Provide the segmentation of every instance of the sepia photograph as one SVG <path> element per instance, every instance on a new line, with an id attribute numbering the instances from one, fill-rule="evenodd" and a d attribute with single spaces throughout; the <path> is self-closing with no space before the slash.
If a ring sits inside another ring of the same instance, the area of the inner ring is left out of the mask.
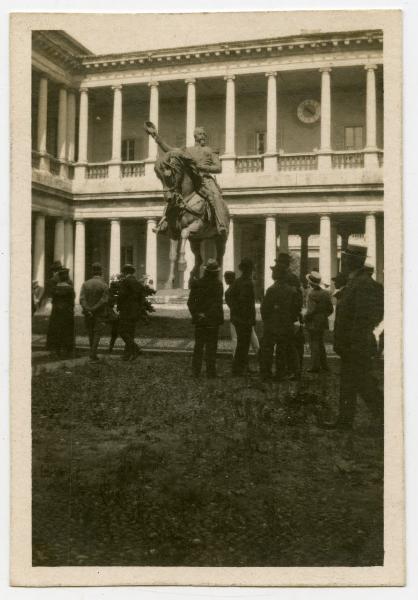
<path id="1" fill-rule="evenodd" d="M 14 14 L 11 21 L 12 107 L 12 239 L 15 266 L 24 256 L 27 265 L 13 291 L 21 309 L 14 322 L 14 353 L 26 356 L 14 364 L 14 501 L 12 572 L 18 585 L 80 585 L 63 567 L 91 574 L 92 583 L 192 583 L 222 585 L 344 584 L 403 585 L 401 307 L 401 110 L 400 97 L 402 32 L 400 11 L 311 13 L 139 14 L 134 15 Z M 99 579 L 108 567 L 119 567 L 113 579 Z"/>

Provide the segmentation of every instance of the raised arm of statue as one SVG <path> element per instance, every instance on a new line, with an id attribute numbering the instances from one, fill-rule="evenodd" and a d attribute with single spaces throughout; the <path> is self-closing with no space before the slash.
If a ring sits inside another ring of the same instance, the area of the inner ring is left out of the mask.
<path id="1" fill-rule="evenodd" d="M 164 152 L 168 152 L 174 149 L 174 147 L 169 146 L 165 141 L 161 139 L 157 132 L 155 125 L 151 122 L 147 120 L 144 124 L 144 128 L 147 133 L 155 140 L 158 145 Z"/>

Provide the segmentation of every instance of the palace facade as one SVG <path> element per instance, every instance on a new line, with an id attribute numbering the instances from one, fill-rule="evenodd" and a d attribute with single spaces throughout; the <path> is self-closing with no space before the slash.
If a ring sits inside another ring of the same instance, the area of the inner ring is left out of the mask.
<path id="1" fill-rule="evenodd" d="M 120 271 L 121 263 L 132 262 L 140 275 L 145 273 L 162 289 L 169 270 L 169 239 L 152 231 L 164 208 L 162 187 L 153 170 L 159 149 L 143 130 L 143 121 L 152 120 L 167 143 L 175 146 L 192 145 L 195 125 L 205 126 L 211 147 L 220 153 L 222 172 L 217 178 L 231 212 L 231 227 L 223 268 L 234 271 L 244 254 L 255 260 L 257 296 L 272 282 L 270 268 L 278 251 L 290 251 L 301 278 L 312 268 L 318 268 L 326 284 L 338 270 L 340 252 L 352 235 L 365 242 L 377 280 L 383 280 L 383 43 L 382 32 L 368 30 L 169 49 L 149 52 L 94 55 L 63 31 L 37 31 L 33 33 L 32 76 L 32 246 L 33 276 L 42 286 L 54 259 L 69 267 L 77 291 L 89 273 L 91 262 L 101 261 L 107 277 Z M 187 274 L 178 273 L 177 287 L 187 287 Z M 203 248 L 206 260 L 215 251 L 209 241 Z M 188 270 L 193 261 L 188 251 Z"/>

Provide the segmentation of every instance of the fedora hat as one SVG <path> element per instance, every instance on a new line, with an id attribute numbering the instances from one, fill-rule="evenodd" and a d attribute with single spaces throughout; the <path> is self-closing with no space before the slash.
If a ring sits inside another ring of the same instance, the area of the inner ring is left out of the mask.
<path id="1" fill-rule="evenodd" d="M 367 247 L 353 244 L 348 244 L 346 250 L 342 250 L 342 254 L 344 254 L 347 256 L 351 256 L 359 258 L 363 258 L 365 259 L 367 255 Z"/>
<path id="2" fill-rule="evenodd" d="M 241 271 L 246 270 L 253 270 L 254 266 L 253 261 L 249 258 L 243 258 L 238 266 L 238 267 Z"/>
<path id="3" fill-rule="evenodd" d="M 209 259 L 204 267 L 205 271 L 208 272 L 219 272 L 220 270 L 220 268 L 218 262 L 214 259 L 210 258 L 212 259 Z"/>
<path id="4" fill-rule="evenodd" d="M 312 271 L 306 275 L 306 278 L 308 282 L 314 285 L 319 286 L 321 285 L 321 276 L 319 272 L 315 271 Z"/>
<path id="5" fill-rule="evenodd" d="M 126 273 L 131 274 L 135 273 L 135 268 L 132 264 L 128 263 L 122 267 L 122 273 Z"/>

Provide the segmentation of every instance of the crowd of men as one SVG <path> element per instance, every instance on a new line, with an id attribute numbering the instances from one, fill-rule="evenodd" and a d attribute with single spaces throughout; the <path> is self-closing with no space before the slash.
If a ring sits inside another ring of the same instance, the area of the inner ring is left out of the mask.
<path id="1" fill-rule="evenodd" d="M 324 337 L 334 306 L 328 286 L 322 285 L 320 273 L 313 271 L 307 275 L 305 287 L 290 269 L 290 255 L 281 252 L 271 267 L 273 283 L 266 291 L 260 305 L 263 333 L 259 342 L 256 331 L 256 306 L 253 282 L 254 263 L 246 257 L 239 264 L 240 277 L 228 270 L 224 275 L 226 286 L 225 294 L 220 277 L 220 267 L 214 259 L 209 259 L 204 267 L 203 276 L 191 282 L 188 306 L 195 329 L 195 341 L 192 362 L 192 373 L 195 378 L 200 378 L 204 358 L 207 378 L 217 378 L 216 364 L 219 330 L 224 321 L 224 300 L 229 309 L 232 346 L 232 376 L 240 377 L 257 372 L 265 380 L 301 380 L 306 330 L 311 352 L 311 363 L 308 372 L 315 374 L 328 371 Z M 350 244 L 342 254 L 342 269 L 334 279 L 335 293 L 334 350 L 340 358 L 340 403 L 338 421 L 320 424 L 325 428 L 352 429 L 358 393 L 371 411 L 375 425 L 383 425 L 383 395 L 374 376 L 373 359 L 379 350 L 376 340 L 376 327 L 383 322 L 383 286 L 373 279 L 373 270 L 365 264 L 367 248 Z M 134 266 L 126 263 L 121 273 L 112 277 L 109 286 L 103 278 L 101 264 L 95 263 L 91 267 L 92 275 L 81 287 L 80 299 L 90 346 L 90 361 L 97 363 L 99 342 L 108 328 L 111 333 L 109 348 L 110 353 L 119 335 L 125 344 L 122 360 L 134 361 L 142 351 L 135 341 L 135 331 L 138 321 L 145 320 L 154 309 L 147 298 L 156 292 L 146 282 L 136 279 Z M 47 335 L 47 349 L 62 358 L 73 355 L 75 347 L 75 329 L 74 324 L 75 292 L 67 269 L 57 262 L 52 267 L 51 276 L 41 297 L 36 298 L 37 288 L 33 285 L 32 312 L 46 299 L 51 299 L 52 306 Z M 250 346 L 256 359 L 252 367 L 249 362 Z"/>

